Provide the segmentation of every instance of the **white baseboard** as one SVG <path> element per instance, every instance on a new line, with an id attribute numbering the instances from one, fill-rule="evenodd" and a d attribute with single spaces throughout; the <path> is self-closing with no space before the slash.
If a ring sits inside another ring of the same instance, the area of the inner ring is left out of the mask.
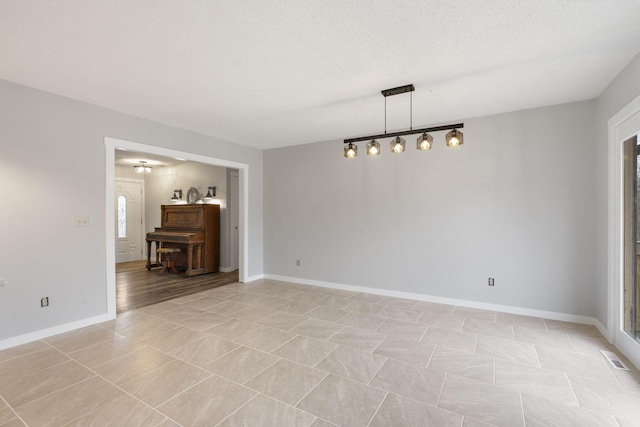
<path id="1" fill-rule="evenodd" d="M 257 274 L 259 275 L 250 276 L 245 279 L 244 283 L 248 283 L 254 281 L 266 278 L 267 277 L 263 274 Z"/>
<path id="2" fill-rule="evenodd" d="M 219 271 L 223 273 L 227 273 L 232 272 L 236 270 L 237 270 L 237 268 L 229 267 L 219 267 Z"/>
<path id="3" fill-rule="evenodd" d="M 101 315 L 80 320 L 32 332 L 22 335 L 5 339 L 0 341 L 0 350 L 24 344 L 46 338 L 92 325 L 114 319 L 115 316 L 107 314 Z"/>
<path id="4" fill-rule="evenodd" d="M 605 336 L 606 329 L 596 318 L 592 317 L 517 307 L 487 303 L 469 300 L 465 300 L 449 298 L 399 291 L 366 287 L 298 278 L 268 274 L 263 274 L 264 278 L 281 281 L 291 282 L 322 287 L 374 294 L 430 302 L 474 308 L 542 318 L 561 321 L 593 325 Z"/>

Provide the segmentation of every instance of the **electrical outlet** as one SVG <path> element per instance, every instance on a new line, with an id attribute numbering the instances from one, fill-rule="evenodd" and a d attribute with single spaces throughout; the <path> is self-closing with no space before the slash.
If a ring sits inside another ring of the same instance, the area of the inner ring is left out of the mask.
<path id="1" fill-rule="evenodd" d="M 45 307 L 49 306 L 49 298 L 47 297 L 43 297 L 41 300 L 41 307 Z"/>
<path id="2" fill-rule="evenodd" d="M 494 285 L 494 278 L 489 278 L 488 281 L 488 286 L 489 286 L 493 287 Z"/>
<path id="3" fill-rule="evenodd" d="M 76 216 L 75 219 L 74 224 L 75 222 L 75 227 L 88 227 L 89 225 L 89 217 L 87 216 Z"/>
<path id="4" fill-rule="evenodd" d="M 296 266 L 300 266 L 301 264 L 300 260 L 296 260 Z"/>

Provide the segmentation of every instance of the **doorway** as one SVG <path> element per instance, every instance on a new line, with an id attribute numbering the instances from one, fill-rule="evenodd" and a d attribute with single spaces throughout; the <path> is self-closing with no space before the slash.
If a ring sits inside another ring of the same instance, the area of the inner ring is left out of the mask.
<path id="1" fill-rule="evenodd" d="M 115 230 L 116 263 L 120 263 L 141 260 L 145 258 L 143 241 L 144 223 L 144 197 L 143 190 L 144 182 L 140 180 L 128 179 L 120 179 L 115 180 L 115 189 L 114 187 L 115 198 L 114 202 Z"/>
<path id="2" fill-rule="evenodd" d="M 622 329 L 633 339 L 640 342 L 640 321 L 638 310 L 640 299 L 640 294 L 638 290 L 638 282 L 640 278 L 640 195 L 639 176 L 640 172 L 638 168 L 640 164 L 638 157 L 640 153 L 637 135 L 623 141 L 624 164 L 623 168 L 624 180 L 624 219 L 623 223 L 624 229 L 624 280 L 622 290 Z"/>
<path id="3" fill-rule="evenodd" d="M 229 179 L 228 192 L 228 208 L 229 225 L 228 229 L 229 237 L 229 267 L 230 271 L 236 271 L 239 267 L 239 202 L 238 198 L 239 194 L 239 174 L 237 170 L 228 170 Z"/>

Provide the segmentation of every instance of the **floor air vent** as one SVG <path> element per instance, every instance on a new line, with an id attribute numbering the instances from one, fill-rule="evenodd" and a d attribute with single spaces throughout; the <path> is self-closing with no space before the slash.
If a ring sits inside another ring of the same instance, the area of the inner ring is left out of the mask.
<path id="1" fill-rule="evenodd" d="M 614 369 L 623 370 L 629 371 L 627 370 L 629 370 L 626 365 L 619 360 L 618 356 L 614 353 L 609 351 L 601 350 L 601 352 Z"/>

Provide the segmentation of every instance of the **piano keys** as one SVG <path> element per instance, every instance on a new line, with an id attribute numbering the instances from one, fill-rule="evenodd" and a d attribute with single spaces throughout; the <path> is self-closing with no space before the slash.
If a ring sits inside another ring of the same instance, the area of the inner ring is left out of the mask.
<path id="1" fill-rule="evenodd" d="M 151 260 L 151 251 L 152 243 L 155 242 L 155 248 L 166 247 L 180 248 L 182 252 L 171 255 L 172 259 L 179 270 L 184 270 L 187 277 L 219 271 L 220 245 L 220 206 L 212 204 L 193 204 L 189 205 L 161 205 L 161 227 L 156 227 L 154 231 L 147 233 L 147 269 L 162 265 L 157 253 L 154 264 Z"/>

